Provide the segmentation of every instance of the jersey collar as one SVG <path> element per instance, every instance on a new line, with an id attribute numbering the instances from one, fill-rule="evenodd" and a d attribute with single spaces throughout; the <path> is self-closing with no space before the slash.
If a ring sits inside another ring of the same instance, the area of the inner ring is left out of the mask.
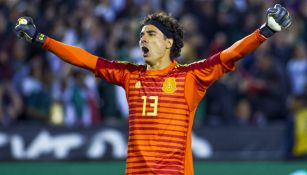
<path id="1" fill-rule="evenodd" d="M 173 59 L 171 64 L 167 67 L 163 69 L 159 70 L 147 70 L 146 69 L 145 74 L 150 75 L 162 75 L 166 74 L 176 67 L 177 63 L 175 59 Z"/>

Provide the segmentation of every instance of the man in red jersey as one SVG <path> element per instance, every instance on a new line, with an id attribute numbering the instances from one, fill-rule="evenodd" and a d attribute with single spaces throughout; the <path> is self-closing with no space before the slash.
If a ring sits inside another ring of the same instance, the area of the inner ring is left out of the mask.
<path id="1" fill-rule="evenodd" d="M 45 49 L 55 54 L 66 62 L 92 71 L 95 75 L 104 79 L 111 83 L 121 86 L 125 89 L 129 107 L 129 126 L 128 155 L 126 163 L 126 175 L 139 174 L 193 175 L 193 166 L 191 144 L 192 123 L 197 105 L 205 93 L 208 86 L 225 74 L 235 69 L 235 62 L 255 50 L 268 38 L 276 32 L 288 27 L 291 23 L 291 18 L 285 8 L 278 4 L 268 10 L 266 16 L 266 23 L 249 35 L 233 44 L 232 46 L 205 59 L 188 65 L 180 65 L 174 60 L 180 55 L 180 51 L 183 46 L 183 30 L 175 19 L 163 13 L 158 13 L 147 16 L 143 22 L 140 35 L 139 46 L 143 53 L 146 65 L 139 65 L 108 60 L 91 54 L 82 49 L 59 42 L 38 32 L 31 17 L 19 17 L 15 30 L 18 37 L 30 42 L 40 45 Z"/>

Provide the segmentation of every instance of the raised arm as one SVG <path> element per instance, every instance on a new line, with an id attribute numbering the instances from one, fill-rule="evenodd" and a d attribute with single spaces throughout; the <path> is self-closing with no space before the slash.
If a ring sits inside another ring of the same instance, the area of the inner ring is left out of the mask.
<path id="1" fill-rule="evenodd" d="M 233 45 L 226 49 L 221 52 L 220 57 L 223 62 L 227 65 L 232 64 L 238 60 L 242 58 L 255 50 L 267 39 L 260 34 L 260 30 L 259 29 L 242 39 L 234 43 Z"/>
<path id="2" fill-rule="evenodd" d="M 273 35 L 277 32 L 290 26 L 292 21 L 288 11 L 283 7 L 278 4 L 273 7 L 274 8 L 270 8 L 267 10 L 266 17 L 266 22 L 258 29 L 250 35 L 240 40 L 235 43 L 230 47 L 229 48 L 222 51 L 220 56 L 222 61 L 227 64 L 231 64 L 252 52 L 262 44 L 265 40 Z"/>
<path id="3" fill-rule="evenodd" d="M 48 37 L 47 36 L 46 40 L 43 45 L 43 48 L 55 54 L 63 60 L 71 64 L 84 68 L 91 70 L 95 70 L 98 57 L 94 55 L 93 55 L 81 48 L 64 44 Z"/>
<path id="4" fill-rule="evenodd" d="M 18 37 L 27 41 L 31 43 L 34 43 L 53 53 L 59 57 L 66 62 L 74 65 L 80 67 L 93 71 L 95 70 L 98 57 L 89 53 L 83 49 L 65 44 L 48 37 L 43 34 L 39 33 L 31 17 L 22 17 L 18 19 L 15 29 L 15 31 Z"/>

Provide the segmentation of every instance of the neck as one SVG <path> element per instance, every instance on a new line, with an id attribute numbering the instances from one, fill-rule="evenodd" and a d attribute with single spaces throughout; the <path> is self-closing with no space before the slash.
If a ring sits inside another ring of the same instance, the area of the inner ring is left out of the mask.
<path id="1" fill-rule="evenodd" d="M 161 70 L 169 66 L 172 62 L 172 60 L 170 59 L 163 59 L 153 64 L 151 63 L 146 63 L 147 65 L 147 70 Z"/>

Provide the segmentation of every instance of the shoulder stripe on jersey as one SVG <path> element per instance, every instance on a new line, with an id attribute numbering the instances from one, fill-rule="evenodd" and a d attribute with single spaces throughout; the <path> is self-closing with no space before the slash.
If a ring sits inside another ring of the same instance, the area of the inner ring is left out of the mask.
<path id="1" fill-rule="evenodd" d="M 186 72 L 185 72 L 172 71 L 168 73 L 167 76 L 168 77 L 173 77 L 182 79 L 183 78 L 186 76 Z M 144 74 L 143 74 L 143 77 L 147 78 L 151 78 L 155 79 L 158 78 L 163 78 L 163 76 L 161 77 L 161 75 Z M 130 78 L 139 78 L 137 77 L 139 76 L 135 75 Z"/>
<path id="2" fill-rule="evenodd" d="M 163 86 L 163 82 L 157 82 L 159 83 L 155 82 L 147 82 L 145 83 L 141 83 L 141 86 L 144 87 L 152 87 L 161 88 Z M 176 87 L 179 88 L 184 88 L 184 84 L 183 83 L 181 84 L 176 84 Z M 129 88 L 135 88 L 135 82 L 133 83 L 129 83 Z"/>
<path id="3" fill-rule="evenodd" d="M 140 78 L 130 78 L 130 81 L 135 80 L 137 81 L 142 80 L 142 81 L 147 83 L 148 82 L 164 82 L 165 80 L 165 78 L 158 78 L 160 77 L 154 78 L 147 77 L 144 77 Z M 176 78 L 176 82 L 185 82 L 185 79 L 183 78 Z"/>
<path id="4" fill-rule="evenodd" d="M 147 88 L 146 89 L 147 91 L 154 92 L 159 92 L 164 93 L 162 89 L 161 87 L 161 89 Z M 137 92 L 142 90 L 140 89 L 138 89 L 134 88 L 136 89 L 131 89 L 128 91 L 133 92 Z M 173 93 L 184 93 L 184 90 L 177 90 Z"/>
<path id="5" fill-rule="evenodd" d="M 203 69 L 211 67 L 217 64 L 220 64 L 221 62 L 220 57 L 220 53 L 218 53 L 210 57 L 193 63 L 186 65 L 180 65 L 180 63 L 177 67 L 178 70 L 183 71 L 189 71 L 197 69 Z"/>
<path id="6" fill-rule="evenodd" d="M 175 71 L 177 72 L 169 72 L 169 75 L 168 73 L 167 77 L 171 77 L 169 76 L 181 79 L 185 77 L 186 73 L 187 72 L 181 72 Z M 150 78 L 161 78 L 161 75 L 152 75 L 144 74 L 143 77 Z M 138 74 L 132 74 L 131 77 L 132 79 L 136 79 L 140 77 L 139 76 Z"/>
<path id="7" fill-rule="evenodd" d="M 106 58 L 99 57 L 96 64 L 96 69 L 128 69 L 129 71 L 144 70 L 145 65 L 139 65 L 127 62 L 121 62 L 112 60 L 112 61 L 104 59 Z"/>

